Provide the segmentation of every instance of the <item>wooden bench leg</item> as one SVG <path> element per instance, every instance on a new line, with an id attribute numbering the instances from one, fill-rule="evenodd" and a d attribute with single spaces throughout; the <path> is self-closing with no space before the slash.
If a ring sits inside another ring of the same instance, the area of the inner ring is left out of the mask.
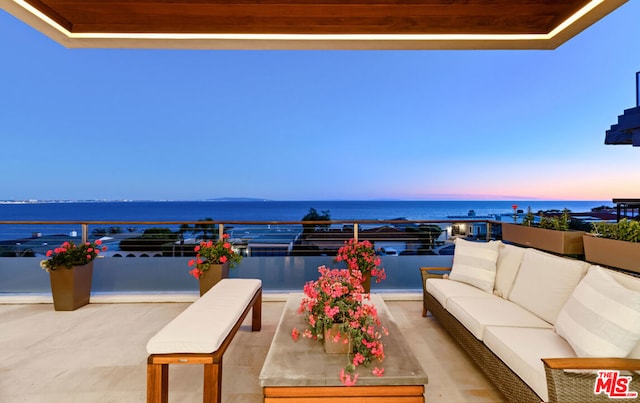
<path id="1" fill-rule="evenodd" d="M 168 364 L 153 364 L 149 363 L 147 367 L 147 403 L 168 403 Z"/>
<path id="2" fill-rule="evenodd" d="M 260 289 L 256 298 L 256 300 L 252 308 L 252 331 L 261 331 L 261 325 L 262 303 L 262 289 Z"/>
<path id="3" fill-rule="evenodd" d="M 204 364 L 203 400 L 203 403 L 221 403 L 222 401 L 221 394 L 222 396 L 222 357 L 220 357 L 220 361 L 218 363 Z"/>

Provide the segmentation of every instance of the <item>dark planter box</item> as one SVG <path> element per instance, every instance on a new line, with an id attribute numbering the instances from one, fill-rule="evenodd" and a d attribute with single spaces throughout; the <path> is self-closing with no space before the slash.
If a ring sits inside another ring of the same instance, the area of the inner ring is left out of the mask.
<path id="1" fill-rule="evenodd" d="M 502 236 L 503 240 L 512 242 L 520 245 L 534 248 L 558 254 L 571 255 L 580 255 L 584 254 L 583 239 L 584 231 L 562 231 L 526 226 L 516 224 L 502 223 Z"/>
<path id="2" fill-rule="evenodd" d="M 585 260 L 592 263 L 596 263 L 608 266 L 627 270 L 640 273 L 640 243 L 616 240 L 598 237 L 589 234 L 585 234 L 583 239 L 585 252 Z"/>

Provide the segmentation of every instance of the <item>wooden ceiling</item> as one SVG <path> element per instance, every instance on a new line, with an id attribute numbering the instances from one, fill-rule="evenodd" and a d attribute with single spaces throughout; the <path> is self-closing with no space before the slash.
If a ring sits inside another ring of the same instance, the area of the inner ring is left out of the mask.
<path id="1" fill-rule="evenodd" d="M 53 0 L 0 0 L 0 6 L 66 46 L 83 46 L 83 42 L 100 46 L 116 46 L 123 41 L 129 41 L 131 47 L 157 47 L 160 40 L 168 44 L 182 40 L 184 47 L 226 48 L 215 44 L 225 40 L 238 45 L 253 43 L 249 48 L 404 48 L 426 49 L 491 48 L 555 48 L 623 4 L 625 0 L 328 0 Z M 585 14 L 564 28 L 560 25 L 580 11 Z M 144 41 L 156 42 L 154 46 L 144 45 Z M 403 40 L 415 45 L 402 45 Z M 316 46 L 323 42 L 330 45 Z"/>

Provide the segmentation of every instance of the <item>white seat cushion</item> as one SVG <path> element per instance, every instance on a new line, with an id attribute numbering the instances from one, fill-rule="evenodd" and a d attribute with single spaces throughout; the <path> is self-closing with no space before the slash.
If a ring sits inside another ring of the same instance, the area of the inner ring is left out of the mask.
<path id="1" fill-rule="evenodd" d="M 498 257 L 498 249 L 502 243 L 498 241 L 480 242 L 465 241 L 459 238 L 455 240 L 455 249 L 452 268 L 450 275 L 450 279 L 466 283 L 477 287 L 486 292 L 492 293 L 494 287 L 496 272 L 496 265 Z"/>
<path id="2" fill-rule="evenodd" d="M 484 331 L 487 326 L 500 326 L 531 327 L 553 329 L 552 325 L 544 321 L 530 312 L 514 303 L 491 294 L 485 294 L 485 296 L 465 297 L 452 297 L 447 300 L 447 310 L 471 332 L 478 340 L 483 340 L 483 335 Z"/>
<path id="3" fill-rule="evenodd" d="M 460 282 L 448 279 L 427 278 L 426 283 L 426 291 L 430 294 L 446 309 L 447 307 L 447 299 L 456 296 L 486 296 L 487 293 L 473 286 Z"/>
<path id="4" fill-rule="evenodd" d="M 484 344 L 495 354 L 545 401 L 549 400 L 544 367 L 541 358 L 572 358 L 576 356 L 569 344 L 551 329 L 512 327 L 500 327 L 488 326 L 484 333 Z"/>
<path id="5" fill-rule="evenodd" d="M 549 323 L 555 324 L 558 314 L 579 282 L 586 272 L 589 264 L 585 262 L 553 255 L 533 249 L 527 249 L 524 253 L 523 259 L 515 281 L 509 295 L 508 299 L 527 309 Z"/>
<path id="6" fill-rule="evenodd" d="M 580 357 L 626 357 L 636 345 L 640 339 L 640 291 L 631 290 L 622 285 L 609 274 L 610 270 L 598 267 L 592 267 L 584 278 L 579 283 L 560 313 L 556 325 L 556 332 L 566 339 Z"/>
<path id="7" fill-rule="evenodd" d="M 223 279 L 200 298 L 193 303 L 149 340 L 146 347 L 148 354 L 192 353 L 214 353 L 220 346 L 240 317 L 261 285 L 261 280 L 253 279 Z"/>

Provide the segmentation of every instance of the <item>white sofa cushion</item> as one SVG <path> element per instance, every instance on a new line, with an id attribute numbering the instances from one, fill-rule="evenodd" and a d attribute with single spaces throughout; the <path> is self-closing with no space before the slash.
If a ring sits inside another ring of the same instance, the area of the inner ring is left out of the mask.
<path id="1" fill-rule="evenodd" d="M 524 307 L 549 323 L 555 324 L 558 314 L 568 299 L 571 293 L 585 273 L 590 264 L 585 262 L 553 255 L 533 249 L 526 249 L 515 281 L 508 298 L 512 301 Z"/>
<path id="2" fill-rule="evenodd" d="M 501 243 L 496 241 L 482 242 L 477 242 L 467 241 L 460 238 L 455 240 L 455 248 L 452 269 L 449 277 L 453 280 L 463 282 L 477 287 L 486 292 L 493 292 L 496 273 L 496 265 L 498 257 L 498 249 Z"/>
<path id="3" fill-rule="evenodd" d="M 608 270 L 607 273 L 613 277 L 614 279 L 627 288 L 632 289 L 630 290 L 640 291 L 640 277 L 631 276 L 617 271 L 612 270 Z M 636 345 L 628 356 L 630 358 L 640 359 L 640 339 Z M 591 266 L 594 267 L 600 267 L 598 266 Z"/>
<path id="4" fill-rule="evenodd" d="M 426 291 L 430 294 L 446 309 L 447 307 L 447 300 L 452 297 L 461 296 L 487 296 L 486 292 L 468 284 L 448 279 L 428 278 L 426 281 Z"/>
<path id="5" fill-rule="evenodd" d="M 484 333 L 484 344 L 537 393 L 544 401 L 548 401 L 548 395 L 544 368 L 541 358 L 574 358 L 576 355 L 568 343 L 551 329 L 512 327 L 504 327 L 488 326 Z"/>
<path id="6" fill-rule="evenodd" d="M 483 296 L 459 297 L 452 297 L 447 300 L 447 310 L 459 321 L 479 340 L 483 340 L 484 329 L 488 326 L 504 326 L 531 327 L 553 329 L 552 325 L 542 320 L 530 312 L 514 303 L 491 294 L 486 294 Z"/>
<path id="7" fill-rule="evenodd" d="M 526 248 L 508 244 L 500 244 L 494 289 L 494 294 L 507 299 L 514 282 L 516 277 Z"/>
<path id="8" fill-rule="evenodd" d="M 146 347 L 148 354 L 190 353 L 212 353 L 217 351 L 250 302 L 252 298 L 261 286 L 261 280 L 255 279 L 223 279 L 206 293 L 187 308 L 149 340 Z"/>
<path id="9" fill-rule="evenodd" d="M 580 282 L 559 314 L 556 326 L 556 332 L 567 340 L 574 349 L 579 357 L 626 357 L 636 345 L 640 339 L 640 291 L 635 291 L 625 287 L 608 274 L 609 270 L 599 267 L 592 267 L 587 274 Z"/>

